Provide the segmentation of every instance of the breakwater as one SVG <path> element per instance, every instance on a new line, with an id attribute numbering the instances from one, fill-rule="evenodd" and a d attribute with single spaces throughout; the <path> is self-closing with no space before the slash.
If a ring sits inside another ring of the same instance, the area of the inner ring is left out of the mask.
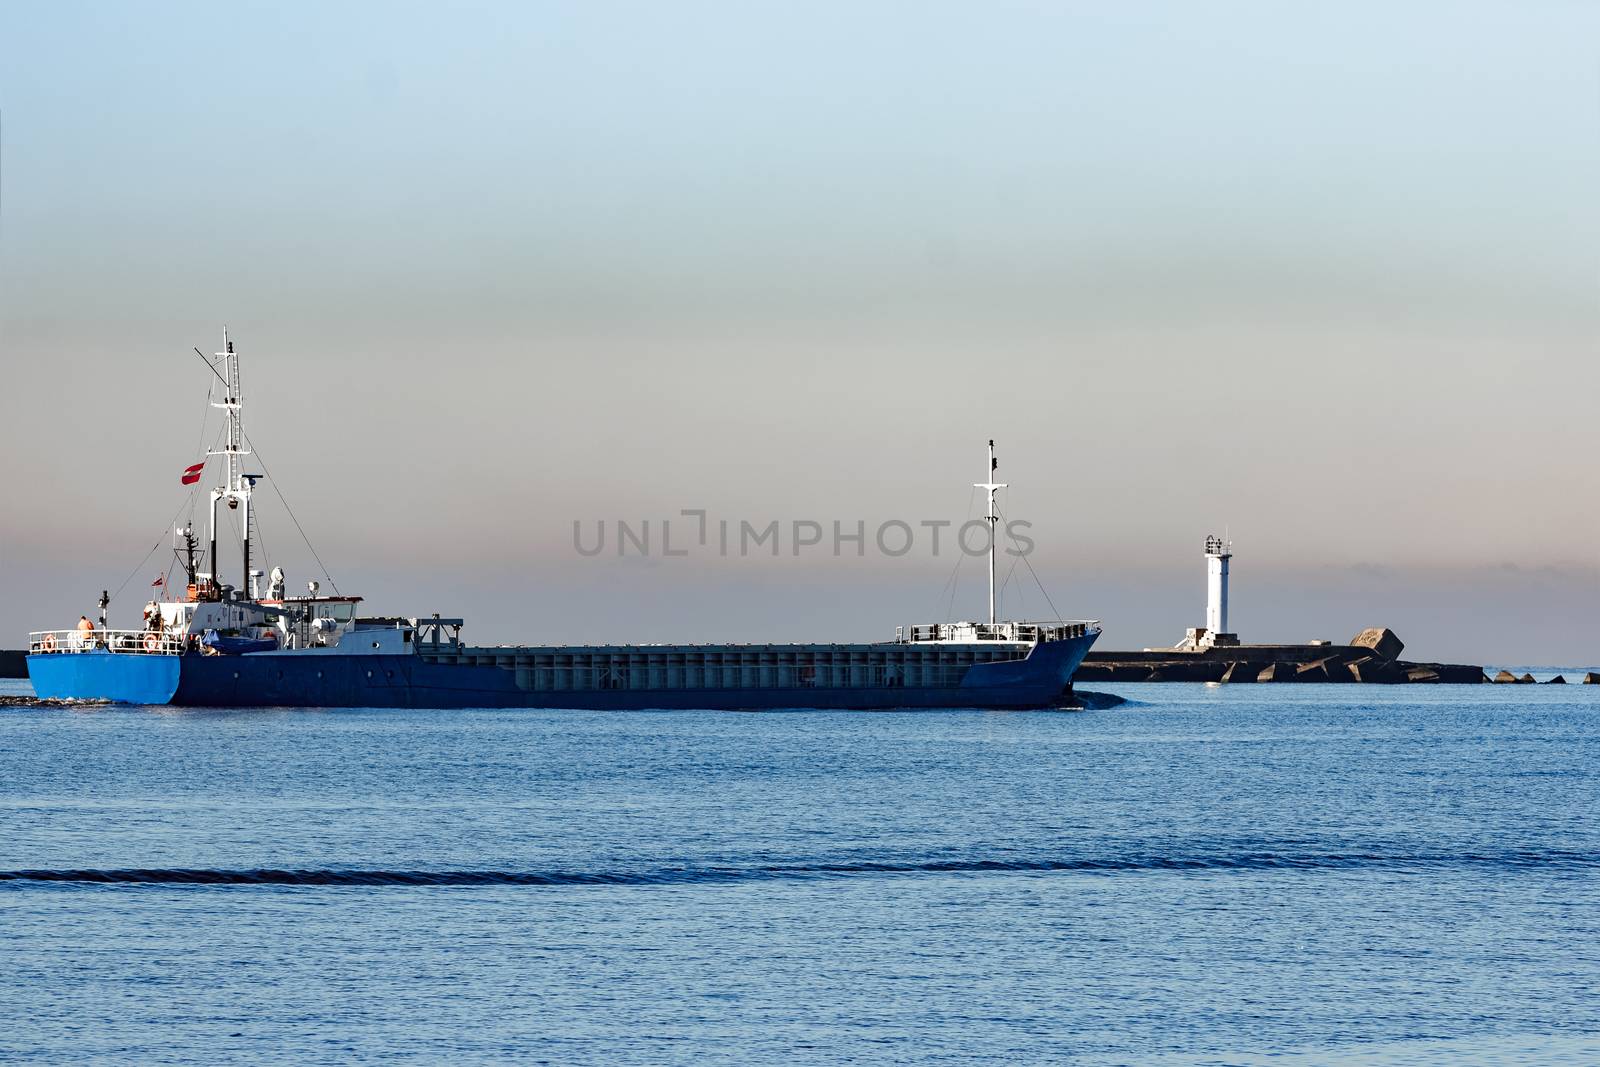
<path id="1" fill-rule="evenodd" d="M 1386 684 L 1447 683 L 1478 684 L 1487 680 L 1482 666 L 1474 665 L 1380 659 L 1352 646 L 1244 646 L 1188 652 L 1164 651 L 1091 653 L 1077 671 L 1073 682 L 1099 681 L 1264 683 L 1269 682 L 1328 682 Z"/>
<path id="2" fill-rule="evenodd" d="M 1532 683 L 1532 676 L 1515 676 L 1503 670 L 1491 679 L 1481 665 L 1401 660 L 1404 644 L 1391 629 L 1374 628 L 1363 631 L 1346 644 L 1222 644 L 1196 649 L 1147 649 L 1140 651 L 1101 651 L 1088 653 L 1074 678 L 1074 682 L 1159 682 L 1437 684 Z M 1589 672 L 1580 679 L 1583 683 L 1600 684 L 1600 674 Z"/>

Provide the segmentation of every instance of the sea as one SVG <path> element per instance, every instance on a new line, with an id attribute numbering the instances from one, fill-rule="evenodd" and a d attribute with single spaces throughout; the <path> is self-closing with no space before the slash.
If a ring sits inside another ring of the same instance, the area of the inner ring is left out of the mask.
<path id="1" fill-rule="evenodd" d="M 1126 702 L 1083 712 L 624 712 L 0 707 L 0 1061 L 24 1063 L 1031 1064 L 1600 1064 L 1600 686 L 1102 685 Z"/>

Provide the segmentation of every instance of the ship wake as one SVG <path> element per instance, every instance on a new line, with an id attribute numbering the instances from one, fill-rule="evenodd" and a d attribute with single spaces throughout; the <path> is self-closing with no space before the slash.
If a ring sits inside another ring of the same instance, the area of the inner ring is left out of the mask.
<path id="1" fill-rule="evenodd" d="M 928 875 L 1184 873 L 1284 871 L 1289 872 L 1346 871 L 1424 872 L 1451 869 L 1486 869 L 1506 871 L 1585 872 L 1600 869 L 1600 853 L 1559 850 L 1510 850 L 1454 853 L 1309 852 L 1265 851 L 1182 855 L 1130 855 L 1047 858 L 949 858 L 910 860 L 775 863 L 758 865 L 625 867 L 596 870 L 424 870 L 345 868 L 169 868 L 17 869 L 0 871 L 0 883 L 27 884 L 328 887 L 659 886 Z"/>

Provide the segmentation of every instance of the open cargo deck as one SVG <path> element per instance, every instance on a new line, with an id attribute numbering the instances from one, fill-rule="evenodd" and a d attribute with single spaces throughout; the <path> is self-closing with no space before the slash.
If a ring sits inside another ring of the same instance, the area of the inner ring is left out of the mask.
<path id="1" fill-rule="evenodd" d="M 464 646 L 456 650 L 417 649 L 426 662 L 455 666 L 493 667 L 515 672 L 517 687 L 534 693 L 605 690 L 696 690 L 852 688 L 958 688 L 974 665 L 1025 661 L 1034 648 L 1032 644 L 882 643 L 853 644 L 682 645 L 660 646 Z M 1081 625 L 1069 637 L 1085 637 Z"/>

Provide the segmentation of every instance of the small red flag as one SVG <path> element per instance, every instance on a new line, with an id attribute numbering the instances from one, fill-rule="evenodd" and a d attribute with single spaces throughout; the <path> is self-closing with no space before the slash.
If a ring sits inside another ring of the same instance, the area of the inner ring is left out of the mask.
<path id="1" fill-rule="evenodd" d="M 182 484 L 187 485 L 191 485 L 197 483 L 200 479 L 202 470 L 205 464 L 203 460 L 202 462 L 187 467 L 181 477 Z"/>
<path id="2" fill-rule="evenodd" d="M 157 576 L 151 584 L 151 587 L 164 585 L 164 576 Z"/>

